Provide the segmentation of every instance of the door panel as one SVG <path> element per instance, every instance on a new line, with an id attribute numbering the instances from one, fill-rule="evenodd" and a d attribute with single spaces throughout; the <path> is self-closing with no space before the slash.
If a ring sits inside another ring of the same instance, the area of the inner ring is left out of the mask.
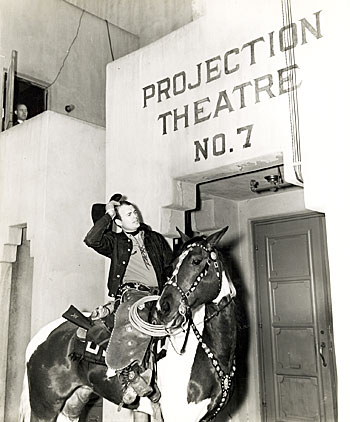
<path id="1" fill-rule="evenodd" d="M 273 321 L 288 324 L 286 323 L 303 324 L 308 324 L 312 323 L 312 302 L 310 282 L 306 280 L 289 282 L 277 283 L 271 286 L 273 290 L 272 291 Z"/>
<path id="2" fill-rule="evenodd" d="M 269 266 L 269 277 L 271 281 L 275 278 L 279 280 L 290 277 L 294 279 L 300 277 L 310 277 L 310 268 L 308 260 L 308 236 L 304 232 L 293 236 L 274 236 L 266 239 L 268 248 Z"/>
<path id="3" fill-rule="evenodd" d="M 296 420 L 301 421 L 316 421 L 320 420 L 319 408 L 317 405 L 319 387 L 315 378 L 304 377 L 294 377 L 280 376 L 277 377 L 278 389 L 278 395 L 280 398 L 278 409 L 279 411 L 277 420 L 284 421 L 292 421 Z M 296 401 L 298 402 L 298 406 L 294 406 Z"/>
<path id="4" fill-rule="evenodd" d="M 255 256 L 259 307 L 260 347 L 261 352 L 263 401 L 264 417 L 268 422 L 281 421 L 291 422 L 314 421 L 335 421 L 334 400 L 332 387 L 335 383 L 335 374 L 333 363 L 331 319 L 325 238 L 324 219 L 321 215 L 311 214 L 264 222 L 254 223 Z M 319 350 L 324 351 L 324 362 L 320 355 Z"/>

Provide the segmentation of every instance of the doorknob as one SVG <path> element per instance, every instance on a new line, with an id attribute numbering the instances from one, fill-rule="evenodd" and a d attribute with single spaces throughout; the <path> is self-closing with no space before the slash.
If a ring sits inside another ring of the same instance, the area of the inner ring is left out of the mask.
<path id="1" fill-rule="evenodd" d="M 326 346 L 325 342 L 321 342 L 319 350 L 319 354 L 321 358 L 323 367 L 327 367 L 327 363 L 324 356 L 323 351 Z"/>

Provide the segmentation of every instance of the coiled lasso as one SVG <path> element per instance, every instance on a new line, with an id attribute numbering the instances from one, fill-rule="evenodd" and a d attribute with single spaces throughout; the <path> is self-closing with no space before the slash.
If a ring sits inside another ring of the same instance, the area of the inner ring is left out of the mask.
<path id="1" fill-rule="evenodd" d="M 157 301 L 161 297 L 156 295 L 147 296 L 143 297 L 134 303 L 131 307 L 129 313 L 129 319 L 132 326 L 136 329 L 144 334 L 154 337 L 164 337 L 170 334 L 166 330 L 164 325 L 157 325 L 151 324 L 145 321 L 140 317 L 138 313 L 138 309 L 143 309 L 143 308 L 147 302 Z"/>

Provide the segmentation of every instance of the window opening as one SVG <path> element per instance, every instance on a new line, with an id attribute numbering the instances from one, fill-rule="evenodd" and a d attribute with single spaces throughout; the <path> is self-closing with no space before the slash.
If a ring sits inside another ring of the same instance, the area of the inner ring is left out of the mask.
<path id="1" fill-rule="evenodd" d="M 2 121 L 2 130 L 4 130 L 16 124 L 16 114 L 14 113 L 17 104 L 22 104 L 26 105 L 28 112 L 27 120 L 47 110 L 47 90 L 44 86 L 22 77 L 15 75 L 14 79 L 13 106 L 13 110 L 10 111 L 13 113 L 12 123 L 6 128 L 4 118 Z M 4 96 L 3 94 L 4 102 L 3 107 L 5 111 L 7 106 L 6 102 L 6 98 L 8 98 L 6 90 L 8 73 L 4 71 Z"/>

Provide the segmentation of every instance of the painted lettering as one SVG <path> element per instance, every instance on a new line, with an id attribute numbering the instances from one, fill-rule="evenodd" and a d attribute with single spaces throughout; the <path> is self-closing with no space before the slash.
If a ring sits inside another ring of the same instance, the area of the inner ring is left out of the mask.
<path id="1" fill-rule="evenodd" d="M 245 107 L 246 107 L 245 101 L 245 97 L 244 90 L 247 86 L 252 86 L 252 84 L 251 82 L 248 82 L 235 86 L 232 92 L 233 93 L 237 90 L 241 91 L 240 92 L 240 107 L 241 109 Z"/>
<path id="2" fill-rule="evenodd" d="M 194 102 L 194 124 L 196 124 L 200 123 L 209 119 L 211 115 L 211 113 L 208 114 L 204 116 L 200 117 L 198 116 L 204 112 L 204 108 L 203 107 L 199 107 L 199 105 L 204 103 L 206 102 L 210 102 L 209 96 L 205 98 Z"/>
<path id="3" fill-rule="evenodd" d="M 189 83 L 188 86 L 188 87 L 190 90 L 196 88 L 201 85 L 201 67 L 202 63 L 198 63 L 200 64 L 197 64 L 197 82 L 194 84 Z"/>
<path id="4" fill-rule="evenodd" d="M 183 106 L 158 115 L 158 119 L 161 123 L 162 131 L 162 135 L 166 135 L 170 131 L 176 131 L 186 128 L 191 124 L 197 125 L 210 119 L 220 117 L 223 112 L 230 113 L 238 109 L 242 109 L 250 105 L 259 103 L 263 100 L 273 99 L 278 95 L 285 94 L 298 88 L 296 81 L 296 71 L 299 67 L 295 64 L 288 67 L 277 70 L 277 75 L 267 74 L 233 87 L 231 96 L 225 89 L 217 93 L 215 101 L 208 96 Z M 235 95 L 236 91 L 240 93 Z"/>
<path id="5" fill-rule="evenodd" d="M 285 26 L 279 30 L 279 35 L 280 51 L 282 52 L 295 48 L 298 43 L 297 28 L 296 24 L 292 22 L 292 24 Z M 287 31 L 287 35 L 285 35 L 286 30 Z"/>
<path id="6" fill-rule="evenodd" d="M 201 69 L 202 63 L 198 63 L 200 64 L 197 64 L 197 82 L 194 84 L 189 83 L 188 85 L 188 89 L 193 89 L 198 87 L 202 82 L 202 74 Z"/>
<path id="7" fill-rule="evenodd" d="M 225 153 L 225 134 L 221 133 L 216 135 L 213 138 L 213 156 L 217 156 L 221 155 Z"/>
<path id="8" fill-rule="evenodd" d="M 173 112 L 169 111 L 168 112 L 161 114 L 158 116 L 158 120 L 162 119 L 162 126 L 163 130 L 162 135 L 168 134 L 167 133 L 167 117 L 172 115 L 172 113 Z"/>
<path id="9" fill-rule="evenodd" d="M 259 37 L 259 38 L 244 44 L 242 47 L 241 52 L 244 48 L 249 47 L 250 47 L 250 65 L 252 65 L 256 63 L 255 56 L 255 44 L 262 41 L 264 42 L 265 41 L 263 37 Z"/>
<path id="10" fill-rule="evenodd" d="M 315 13 L 314 14 L 316 18 L 316 29 L 304 18 L 300 20 L 301 24 L 302 38 L 302 44 L 303 44 L 307 43 L 306 38 L 306 33 L 305 29 L 307 28 L 314 36 L 317 40 L 318 39 L 322 37 L 321 33 L 320 20 L 320 15 L 321 11 L 319 11 Z"/>
<path id="11" fill-rule="evenodd" d="M 273 57 L 275 55 L 274 48 L 274 42 L 273 37 L 274 31 L 273 31 L 269 33 L 269 37 L 270 49 L 270 57 Z"/>
<path id="12" fill-rule="evenodd" d="M 182 72 L 178 73 L 173 76 L 173 92 L 174 96 L 178 95 L 186 91 L 186 74 L 183 70 Z M 180 84 L 180 88 L 178 88 L 178 83 Z M 180 80 L 180 82 L 177 81 Z"/>
<path id="13" fill-rule="evenodd" d="M 227 153 L 232 153 L 235 151 L 232 145 L 229 149 L 227 146 L 227 138 L 225 133 L 219 133 L 211 137 L 204 137 L 201 141 L 199 140 L 194 141 L 195 153 L 194 161 L 197 162 L 201 161 L 201 159 L 207 160 L 210 156 L 215 157 L 221 156 Z M 251 147 L 251 142 L 250 142 L 253 124 L 251 124 L 237 129 L 237 133 L 238 135 L 245 131 L 247 132 L 243 148 Z"/>
<path id="14" fill-rule="evenodd" d="M 278 70 L 279 80 L 279 95 L 281 95 L 287 93 L 296 89 L 297 87 L 296 83 L 295 70 L 299 67 L 295 64 L 290 66 L 289 67 Z M 284 76 L 285 73 L 287 73 L 287 76 Z M 285 89 L 285 84 L 287 84 L 287 86 Z"/>
<path id="15" fill-rule="evenodd" d="M 322 38 L 320 16 L 321 10 L 313 14 L 315 17 L 315 22 L 311 23 L 306 18 L 300 19 L 300 28 L 294 23 L 284 26 L 277 31 L 271 31 L 267 33 L 266 44 L 264 35 L 243 44 L 241 48 L 231 48 L 222 54 L 208 59 L 200 63 L 196 64 L 193 80 L 189 81 L 188 73 L 184 70 L 175 73 L 172 78 L 167 77 L 160 80 L 153 84 L 150 84 L 142 88 L 143 92 L 143 108 L 146 108 L 153 101 L 161 102 L 169 99 L 173 96 L 178 96 L 185 93 L 188 90 L 192 90 L 199 87 L 204 83 L 212 82 L 220 78 L 224 75 L 229 76 L 241 69 L 245 59 L 247 60 L 250 66 L 256 64 L 259 58 L 273 57 L 276 55 L 275 41 L 274 37 L 278 38 L 277 46 L 279 42 L 279 52 L 283 53 L 296 47 L 301 39 L 301 45 L 308 42 L 307 35 L 311 34 L 317 39 Z M 271 99 L 274 95 L 271 90 L 271 76 L 263 76 L 265 77 L 255 79 L 256 98 L 256 102 L 260 102 L 260 92 L 265 91 Z M 245 88 L 251 84 L 247 83 L 236 86 L 233 90 L 239 90 L 241 102 L 240 108 L 245 108 Z M 266 77 L 269 83 L 267 86 L 261 86 L 261 82 Z M 200 107 L 197 110 L 198 123 L 202 119 L 198 116 L 202 111 Z M 158 119 L 167 120 L 168 113 L 166 116 L 160 115 Z M 244 50 L 248 50 L 248 55 L 243 54 Z"/>
<path id="16" fill-rule="evenodd" d="M 147 105 L 147 100 L 148 100 L 153 97 L 154 97 L 155 93 L 155 87 L 154 83 L 143 88 L 144 96 L 144 103 L 143 107 L 144 109 Z M 148 91 L 150 91 L 149 95 L 148 92 Z"/>
<path id="17" fill-rule="evenodd" d="M 221 74 L 221 70 L 219 68 L 218 64 L 216 64 L 213 66 L 212 64 L 217 61 L 221 62 L 221 58 L 220 56 L 216 56 L 216 57 L 210 59 L 206 61 L 207 69 L 207 79 L 206 83 L 212 82 L 212 81 L 217 79 L 220 78 Z"/>
<path id="18" fill-rule="evenodd" d="M 229 66 L 229 56 L 231 56 L 233 54 L 239 55 L 239 49 L 237 48 L 235 48 L 229 51 L 224 54 L 224 70 L 225 74 L 230 74 L 238 70 L 240 66 L 239 64 L 236 64 L 236 66 L 230 69 Z"/>
<path id="19" fill-rule="evenodd" d="M 219 94 L 216 106 L 214 116 L 213 114 L 213 118 L 215 118 L 217 117 L 219 112 L 226 109 L 230 112 L 234 111 L 234 110 L 229 99 L 225 90 L 224 91 L 220 91 Z M 224 100 L 223 103 L 224 104 L 221 104 L 222 100 Z"/>
<path id="20" fill-rule="evenodd" d="M 184 119 L 184 128 L 188 127 L 189 123 L 188 122 L 188 105 L 185 105 L 184 108 L 184 113 L 182 114 L 178 114 L 178 110 L 176 108 L 174 111 L 174 131 L 177 131 L 178 129 L 178 121 L 182 119 Z"/>
<path id="21" fill-rule="evenodd" d="M 200 161 L 200 152 L 205 160 L 208 158 L 208 142 L 209 138 L 204 138 L 202 142 L 203 142 L 204 146 L 200 141 L 194 141 L 195 149 L 195 162 Z"/>
<path id="22" fill-rule="evenodd" d="M 162 101 L 162 97 L 161 99 L 162 94 L 165 94 L 166 99 L 170 98 L 169 92 L 170 88 L 170 78 L 167 77 L 159 81 L 157 81 L 158 89 L 158 103 Z"/>
<path id="23" fill-rule="evenodd" d="M 250 138 L 251 140 L 251 135 L 253 127 L 253 124 L 249 125 L 246 126 L 242 127 L 241 127 L 237 129 L 237 134 L 239 134 L 243 132 L 243 131 L 247 131 L 246 139 L 244 144 L 243 147 L 244 148 L 246 148 L 251 147 Z"/>
<path id="24" fill-rule="evenodd" d="M 259 94 L 264 91 L 266 91 L 270 98 L 275 97 L 271 90 L 271 86 L 273 85 L 273 78 L 271 74 L 268 74 L 261 77 L 254 79 L 255 87 L 255 97 L 256 101 L 254 102 L 259 103 L 260 101 L 260 96 Z M 268 81 L 267 85 L 259 86 L 260 82 L 265 80 L 267 79 Z"/>

